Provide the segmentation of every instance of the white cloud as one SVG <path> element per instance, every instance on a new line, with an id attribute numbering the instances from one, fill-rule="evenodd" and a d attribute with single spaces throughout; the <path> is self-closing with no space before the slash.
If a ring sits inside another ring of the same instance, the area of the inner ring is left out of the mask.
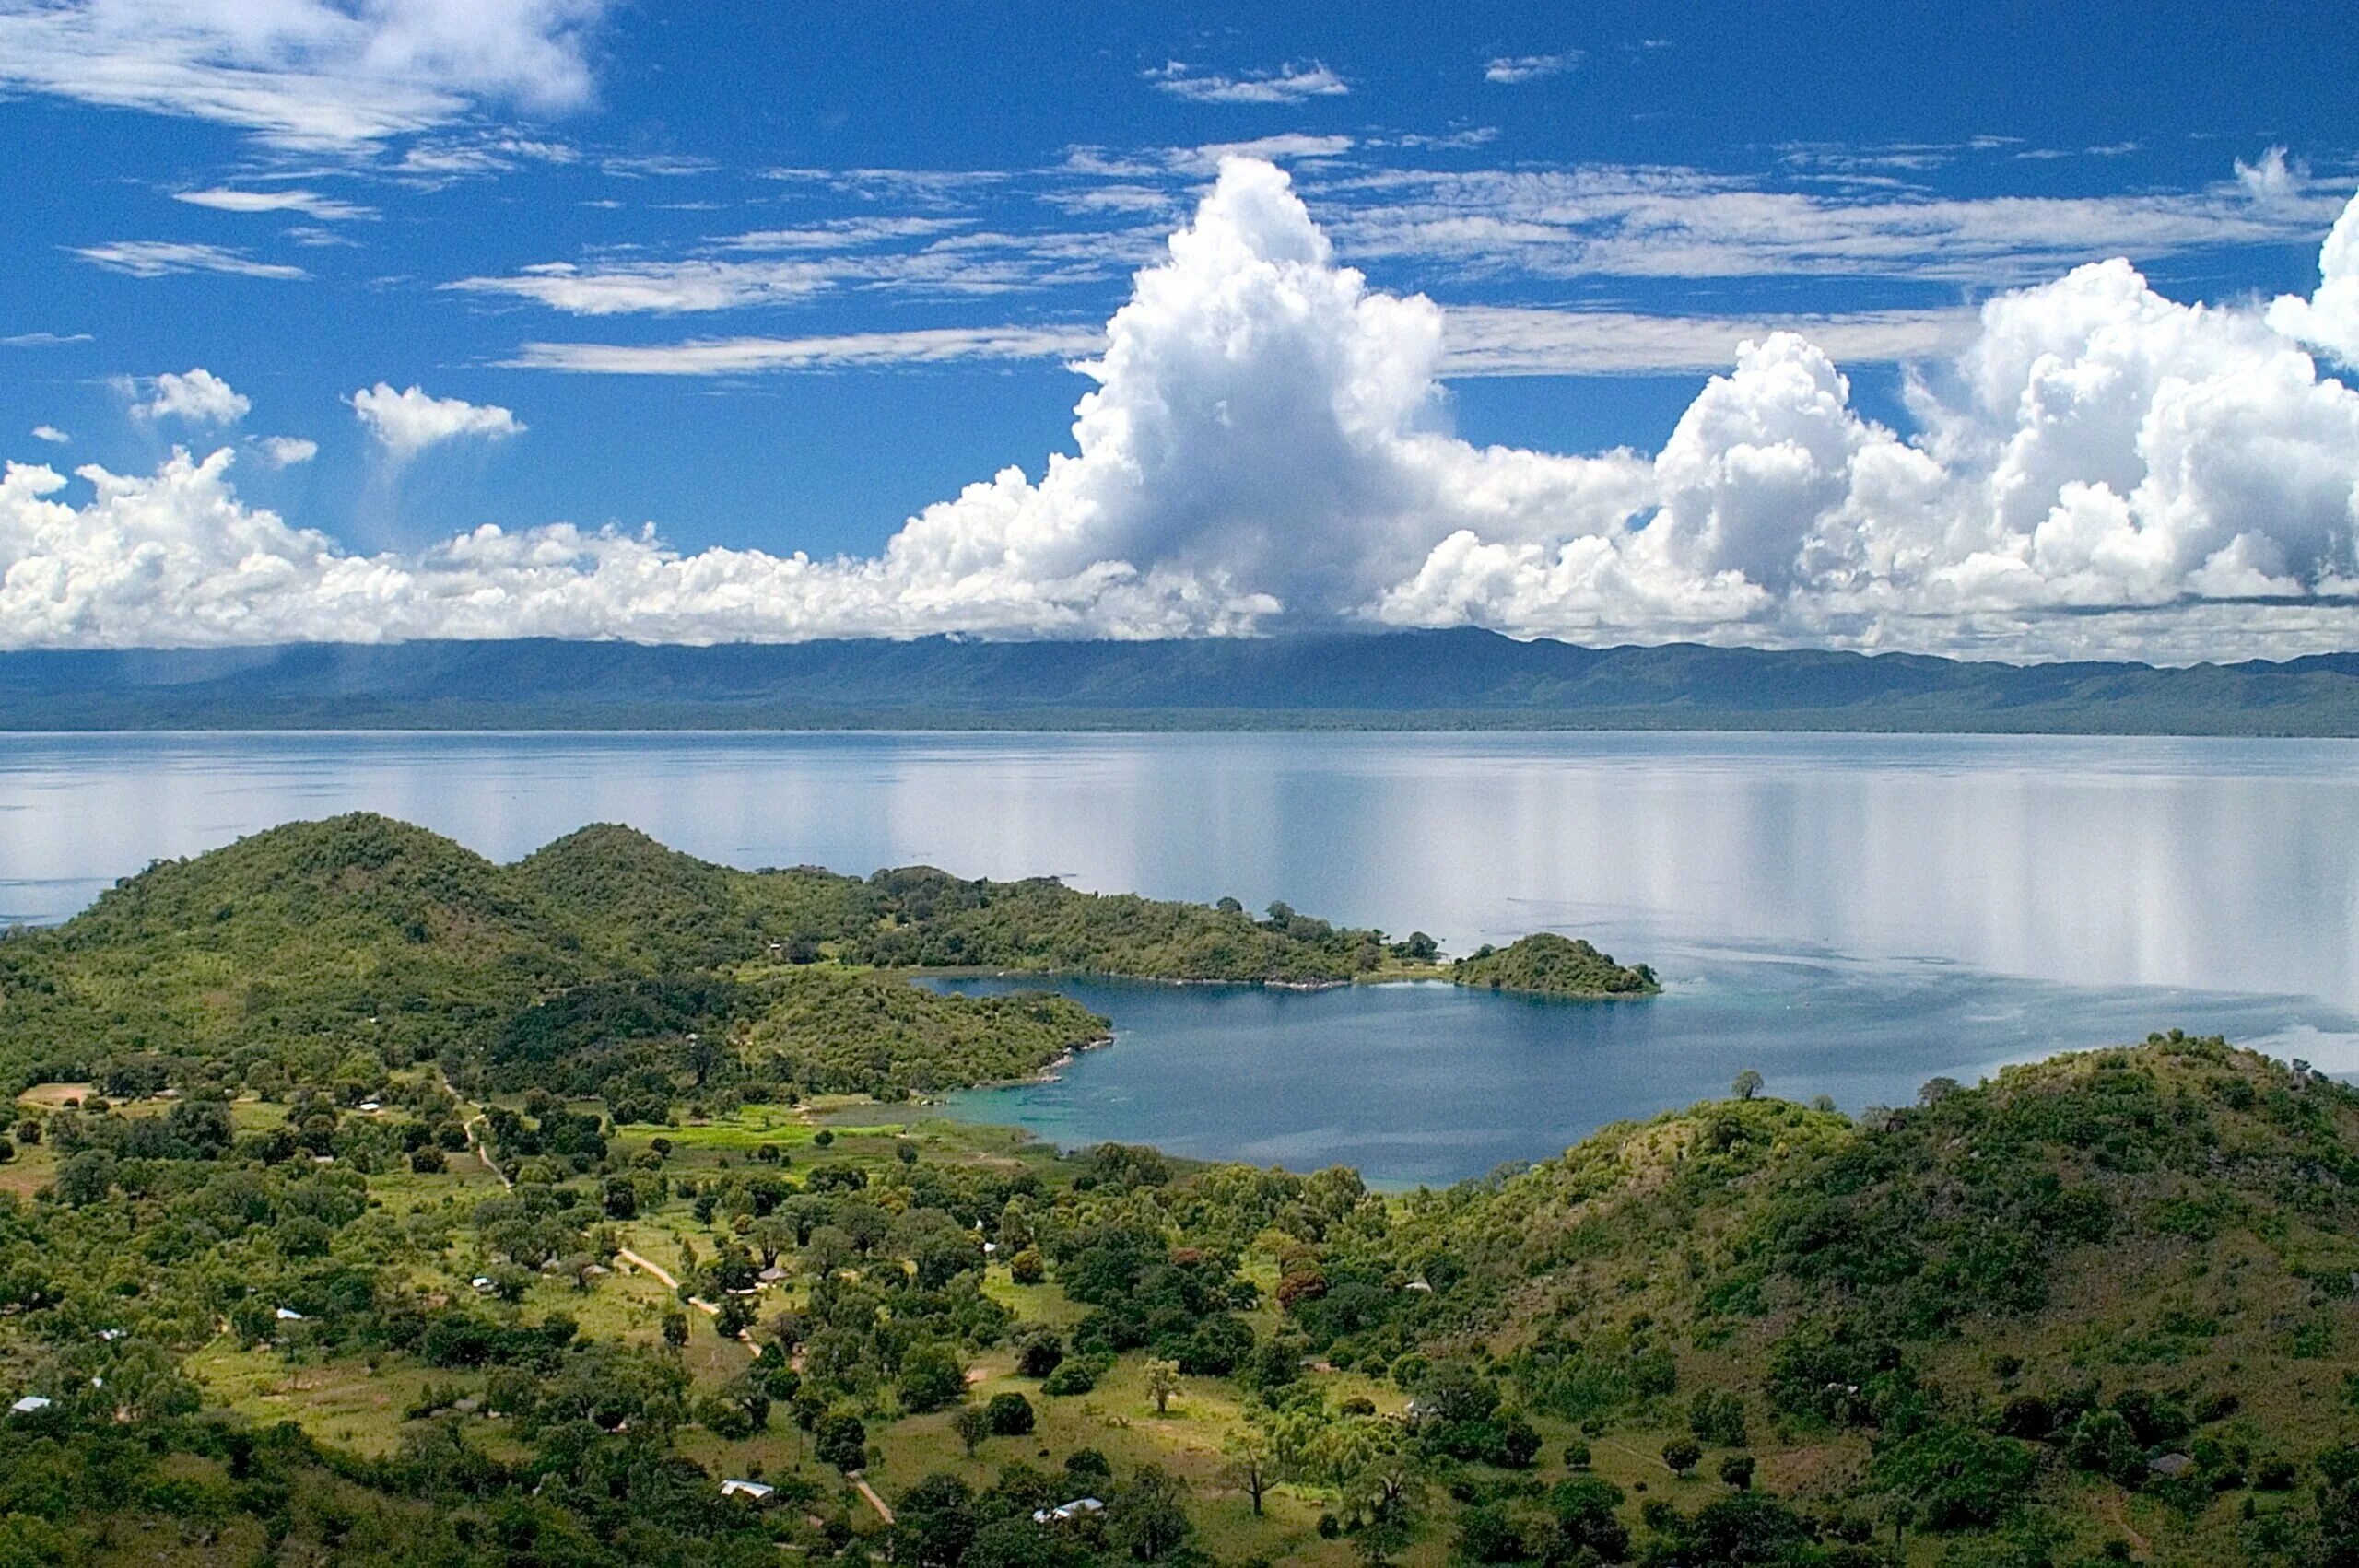
<path id="1" fill-rule="evenodd" d="M 1295 624 L 1469 625 L 1593 638 L 1922 649 L 2013 657 L 2136 656 L 2175 661 L 2348 648 L 2359 631 L 2359 392 L 2330 378 L 2259 308 L 2177 305 L 2118 260 L 1987 301 L 1964 344 L 1909 379 L 1910 435 L 1863 416 L 1825 348 L 1790 331 L 1747 342 L 1695 398 L 1660 449 L 1572 456 L 1465 443 L 1449 431 L 1447 316 L 1426 298 L 1379 293 L 1336 259 L 1278 169 L 1236 160 L 1109 324 L 1065 451 L 1032 476 L 1013 466 L 912 517 L 875 556 L 826 560 L 740 548 L 675 553 L 651 532 L 482 528 L 416 555 L 358 556 L 235 498 L 229 451 L 174 458 L 147 478 L 80 469 L 94 494 L 74 506 L 53 470 L 17 465 L 0 484 L 0 638 L 22 645 L 545 635 L 701 641 L 959 631 L 1001 636 L 1226 634 Z M 2341 277 L 2349 229 L 2338 225 L 2325 272 Z M 462 404 L 434 420 L 513 419 Z"/>
<path id="2" fill-rule="evenodd" d="M 303 438 L 285 436 L 272 436 L 256 439 L 254 444 L 264 462 L 271 468 L 283 469 L 310 462 L 318 452 L 317 441 Z"/>
<path id="3" fill-rule="evenodd" d="M 2270 146 L 2256 163 L 2248 164 L 2239 158 L 2234 164 L 2236 177 L 2246 192 L 2257 201 L 2275 201 L 2297 194 L 2309 180 L 2309 168 L 2296 160 L 2290 162 L 2284 146 Z"/>
<path id="4" fill-rule="evenodd" d="M 164 373 L 145 383 L 127 383 L 135 393 L 144 389 L 147 398 L 134 404 L 131 413 L 145 419 L 176 418 L 198 425 L 229 425 L 242 419 L 251 409 L 251 401 L 212 372 L 200 367 L 183 373 Z"/>
<path id="5" fill-rule="evenodd" d="M 376 218 L 379 215 L 375 208 L 338 200 L 307 189 L 295 187 L 269 190 L 255 190 L 216 187 L 174 193 L 175 200 L 213 209 L 241 214 L 298 213 L 326 222 Z"/>
<path id="6" fill-rule="evenodd" d="M 428 448 L 446 441 L 468 438 L 503 439 L 523 432 L 527 427 L 505 406 L 472 404 L 458 398 L 433 398 L 416 385 L 398 392 L 381 380 L 373 387 L 358 390 L 346 400 L 373 438 L 397 460 L 405 460 Z"/>
<path id="7" fill-rule="evenodd" d="M 1352 150 L 1356 143 L 1351 135 L 1284 133 L 1243 141 L 1211 144 L 1192 148 L 1170 148 L 1163 155 L 1171 168 L 1192 173 L 1213 173 L 1226 158 L 1256 158 L 1273 162 L 1337 158 Z"/>
<path id="8" fill-rule="evenodd" d="M 1985 287 L 2016 286 L 2078 263 L 2128 252 L 2154 258 L 2209 247 L 2283 243 L 2310 238 L 2340 210 L 2341 200 L 2306 184 L 2258 202 L 2235 180 L 2202 191 L 2098 197 L 1939 198 L 1887 181 L 1851 177 L 1829 190 L 1766 190 L 1755 181 L 1680 167 L 1608 166 L 1570 170 L 1381 170 L 1319 180 L 1310 192 L 1336 241 L 1355 257 L 1414 261 L 1460 275 L 1587 278 L 1598 275 L 1698 278 L 1813 275 L 1883 276 Z M 1879 148 L 1877 159 L 1946 156 Z"/>
<path id="9" fill-rule="evenodd" d="M 1324 64 L 1314 62 L 1303 66 L 1288 64 L 1275 70 L 1251 71 L 1235 75 L 1197 72 L 1174 60 L 1143 74 L 1162 92 L 1194 102 L 1233 104 L 1290 104 L 1319 97 L 1342 96 L 1349 92 L 1348 85 Z"/>
<path id="10" fill-rule="evenodd" d="M 2306 299 L 2297 296 L 2280 297 L 2269 309 L 2268 324 L 2282 333 L 2327 353 L 2350 367 L 2359 369 L 2359 201 L 2354 201 L 2334 226 L 2320 253 L 2321 286 Z"/>
<path id="11" fill-rule="evenodd" d="M 1063 360 L 1099 351 L 1106 340 L 1097 327 L 1012 326 L 927 329 L 786 338 L 750 336 L 651 345 L 527 342 L 505 367 L 607 374 L 707 376 L 783 370 L 856 369 L 977 361 Z"/>
<path id="12" fill-rule="evenodd" d="M 1445 379 L 1704 372 L 1728 364 L 1744 340 L 1781 331 L 1805 333 L 1837 357 L 1852 363 L 1889 363 L 1924 358 L 1954 349 L 1971 336 L 1976 317 L 1969 309 L 1944 309 L 1745 318 L 1454 305 L 1443 311 L 1444 348 L 1438 373 Z M 871 369 L 969 361 L 1070 360 L 1100 353 L 1109 340 L 1102 329 L 1089 326 L 1010 324 L 792 337 L 745 336 L 630 345 L 539 341 L 524 343 L 502 367 L 607 374 L 703 376 L 818 369 Z"/>
<path id="13" fill-rule="evenodd" d="M 534 263 L 509 275 L 466 277 L 440 286 L 448 290 L 519 298 L 573 315 L 675 314 L 800 302 L 841 287 L 954 298 L 992 296 L 1104 279 L 1135 258 L 1144 231 L 1012 234 L 973 230 L 966 221 L 901 219 L 839 230 L 769 230 L 723 238 L 715 243 L 725 254 L 672 258 Z M 880 249 L 896 239 L 922 240 L 915 249 Z M 745 252 L 785 252 L 775 258 L 738 259 Z"/>
<path id="14" fill-rule="evenodd" d="M 44 347 L 67 345 L 93 341 L 91 333 L 78 333 L 64 334 L 43 331 L 14 334 L 0 338 L 0 345 L 14 347 Z"/>
<path id="15" fill-rule="evenodd" d="M 456 122 L 492 100 L 552 113 L 580 107 L 593 96 L 586 46 L 605 9 L 605 0 L 508 0 L 499 4 L 463 5 L 445 0 L 371 0 L 357 5 L 329 0 L 0 0 L 0 88 L 241 126 L 283 146 L 345 149 Z"/>
<path id="16" fill-rule="evenodd" d="M 72 253 L 109 270 L 143 278 L 155 278 L 176 274 L 203 273 L 279 280 L 305 280 L 311 275 L 304 269 L 288 264 L 262 263 L 247 257 L 242 251 L 208 244 L 165 241 L 118 241 L 97 246 L 74 248 Z"/>
<path id="17" fill-rule="evenodd" d="M 441 285 L 444 289 L 521 298 L 569 314 L 597 316 L 628 313 L 675 313 L 792 302 L 832 287 L 835 275 L 823 263 L 781 261 L 743 262 L 693 259 L 672 261 L 621 262 L 584 266 L 570 263 L 536 263 L 509 276 L 471 276 Z"/>
<path id="18" fill-rule="evenodd" d="M 72 438 L 65 431 L 52 425 L 41 424 L 34 427 L 30 433 L 36 439 L 48 443 L 63 445 L 70 443 Z"/>
<path id="19" fill-rule="evenodd" d="M 1582 56 L 1579 50 L 1561 53 L 1494 57 L 1486 64 L 1484 75 L 1486 81 L 1496 84 L 1515 85 L 1563 74 L 1578 64 Z"/>
<path id="20" fill-rule="evenodd" d="M 1451 306 L 1444 315 L 1444 352 L 1438 373 L 1447 378 L 1541 375 L 1651 374 L 1716 369 L 1731 362 L 1741 343 L 1782 332 L 1803 334 L 1837 360 L 1849 363 L 1884 363 L 1925 359 L 1960 347 L 1972 335 L 1975 314 L 1966 309 L 1893 310 L 1836 314 L 1794 314 L 1751 317 L 1677 315 L 1510 307 Z"/>

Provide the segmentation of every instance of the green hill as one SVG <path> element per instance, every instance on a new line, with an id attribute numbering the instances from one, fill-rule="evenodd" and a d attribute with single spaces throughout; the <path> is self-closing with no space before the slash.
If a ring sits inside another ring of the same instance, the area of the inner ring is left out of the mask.
<path id="1" fill-rule="evenodd" d="M 441 837 L 378 815 L 360 813 L 271 829 L 195 859 L 161 862 L 108 890 L 89 909 L 54 931 L 21 933 L 6 943 L 4 963 L 19 977 L 0 999 L 0 1063 L 71 1065 L 131 1052 L 211 1055 L 241 1047 L 351 1044 L 408 1059 L 469 1037 L 543 989 L 580 977 L 583 970 L 536 899 L 490 862 Z"/>
<path id="2" fill-rule="evenodd" d="M 1523 1411 L 1579 1424 L 1597 1440 L 1671 1430 L 1755 1458 L 1760 1484 L 1818 1518 L 1902 1519 L 1933 1533 L 1943 1562 L 2078 1562 L 2109 1539 L 2141 1541 L 2157 1562 L 2291 1562 L 2301 1551 L 2269 1542 L 2358 1541 L 2359 1331 L 2359 1094 L 2221 1042 L 2173 1036 L 2006 1071 L 1981 1089 L 1933 1084 L 1925 1104 L 1861 1119 L 1763 1099 L 1719 1104 L 1608 1129 L 1520 1176 L 1416 1197 L 1384 1235 L 1328 1246 L 1314 1262 L 1323 1292 L 1297 1307 L 1313 1351 L 1342 1365 L 1471 1356 Z M 1430 1290 L 1381 1289 L 1410 1277 Z"/>
<path id="3" fill-rule="evenodd" d="M 1449 978 L 1461 985 L 1541 996 L 1591 998 L 1644 996 L 1659 993 L 1660 986 L 1649 966 L 1623 966 L 1585 941 L 1545 932 L 1525 936 L 1503 949 L 1485 948 L 1449 965 Z"/>

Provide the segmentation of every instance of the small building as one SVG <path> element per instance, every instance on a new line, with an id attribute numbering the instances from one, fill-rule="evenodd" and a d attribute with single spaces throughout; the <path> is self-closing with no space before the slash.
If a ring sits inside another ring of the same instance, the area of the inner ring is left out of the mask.
<path id="1" fill-rule="evenodd" d="M 2181 1452 L 2170 1452 L 2150 1460 L 2148 1469 L 2154 1472 L 2169 1479 L 2177 1479 L 2196 1469 L 2196 1461 L 2188 1454 Z"/>
<path id="2" fill-rule="evenodd" d="M 107 1328 L 99 1331 L 97 1338 L 102 1342 L 111 1343 L 127 1337 L 128 1330 L 119 1328 Z"/>
<path id="3" fill-rule="evenodd" d="M 304 1315 L 294 1309 L 285 1306 L 278 1306 L 274 1313 L 277 1320 L 283 1322 L 292 1322 L 304 1320 Z"/>
<path id="4" fill-rule="evenodd" d="M 1033 1515 L 1034 1523 L 1043 1525 L 1059 1522 L 1066 1522 L 1102 1512 L 1106 1506 L 1102 1501 L 1094 1497 L 1082 1497 L 1061 1504 L 1053 1508 L 1038 1510 Z"/>
<path id="5" fill-rule="evenodd" d="M 10 1413 L 18 1415 L 33 1413 L 51 1407 L 53 1402 L 49 1398 L 36 1395 L 27 1395 L 17 1399 L 10 1407 Z"/>
<path id="6" fill-rule="evenodd" d="M 477 1275 L 470 1281 L 471 1287 L 480 1294 L 491 1294 L 498 1289 L 496 1282 L 488 1276 Z"/>
<path id="7" fill-rule="evenodd" d="M 772 1500 L 776 1489 L 771 1485 L 751 1480 L 730 1479 L 722 1480 L 719 1494 L 724 1498 L 741 1498 L 757 1504 L 767 1504 Z"/>
<path id="8" fill-rule="evenodd" d="M 790 1278 L 790 1272 L 783 1268 L 773 1266 L 763 1270 L 756 1276 L 761 1283 L 767 1285 L 776 1284 Z"/>

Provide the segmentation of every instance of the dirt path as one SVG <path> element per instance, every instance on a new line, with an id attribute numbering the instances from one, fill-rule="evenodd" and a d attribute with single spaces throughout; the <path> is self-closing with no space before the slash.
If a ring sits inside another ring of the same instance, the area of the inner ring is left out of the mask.
<path id="1" fill-rule="evenodd" d="M 667 1270 L 629 1248 L 618 1247 L 616 1254 L 618 1259 L 644 1271 L 675 1293 L 681 1288 L 678 1279 Z M 687 1304 L 710 1316 L 717 1316 L 719 1310 L 718 1305 L 699 1297 L 689 1297 Z M 737 1341 L 758 1357 L 759 1350 L 748 1329 L 741 1331 L 736 1337 Z"/>
<path id="2" fill-rule="evenodd" d="M 2118 1492 L 2107 1500 L 2106 1510 L 2112 1522 L 2118 1527 L 2136 1552 L 2142 1557 L 2152 1554 L 2152 1543 L 2128 1519 L 2123 1497 Z"/>
<path id="3" fill-rule="evenodd" d="M 657 1279 L 668 1288 L 676 1292 L 679 1287 L 679 1280 L 668 1270 L 631 1249 L 619 1247 L 616 1253 L 618 1258 Z M 709 1313 L 718 1311 L 712 1305 L 698 1301 L 698 1305 Z"/>
<path id="4" fill-rule="evenodd" d="M 458 1094 L 445 1072 L 438 1067 L 437 1072 L 444 1091 L 452 1096 L 467 1114 L 462 1123 L 471 1150 L 483 1167 L 501 1182 L 503 1188 L 512 1190 L 514 1183 L 491 1157 L 478 1129 L 487 1124 L 482 1106 Z"/>
<path id="5" fill-rule="evenodd" d="M 873 1488 L 864 1477 L 853 1479 L 853 1486 L 874 1509 L 885 1525 L 891 1527 L 895 1523 L 895 1516 L 891 1509 Z"/>

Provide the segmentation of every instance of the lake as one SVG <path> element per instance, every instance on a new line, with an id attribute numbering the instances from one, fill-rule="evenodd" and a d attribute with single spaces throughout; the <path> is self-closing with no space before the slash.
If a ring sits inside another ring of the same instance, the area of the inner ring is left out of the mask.
<path id="1" fill-rule="evenodd" d="M 1340 920 L 1431 932 L 1453 952 L 1544 928 L 1577 933 L 1662 973 L 1667 994 L 1642 1004 L 1541 1003 L 1423 985 L 1297 993 L 1074 983 L 1062 987 L 1117 1020 L 1117 1045 L 1085 1057 L 1057 1082 L 957 1097 L 955 1113 L 1018 1122 L 1069 1143 L 1117 1137 L 1196 1154 L 1306 1165 L 1346 1162 L 1388 1183 L 1447 1180 L 1552 1153 L 1599 1125 L 1718 1094 L 1746 1066 L 1792 1098 L 1827 1093 L 1848 1107 L 1908 1098 L 1922 1081 L 2178 1026 L 2233 1036 L 2342 1072 L 2359 1066 L 2359 743 L 2334 742 L 1759 735 L 368 734 L 0 737 L 0 920 L 57 920 L 152 859 L 194 853 L 283 820 L 368 808 L 418 822 L 507 860 L 591 820 L 626 821 L 686 851 L 744 866 L 816 863 L 849 871 L 926 861 L 971 876 L 1062 875 L 1077 887 L 1295 907 Z"/>

